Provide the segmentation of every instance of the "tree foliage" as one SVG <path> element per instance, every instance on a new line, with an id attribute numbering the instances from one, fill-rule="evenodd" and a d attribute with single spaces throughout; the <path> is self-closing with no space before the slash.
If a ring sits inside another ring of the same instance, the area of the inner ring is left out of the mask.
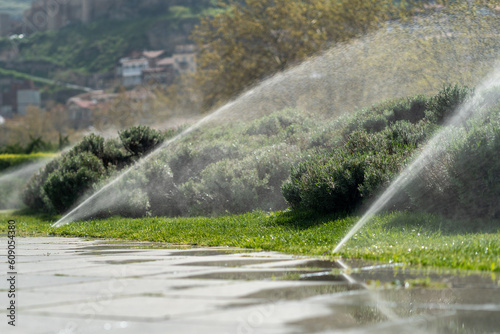
<path id="1" fill-rule="evenodd" d="M 200 48 L 198 60 L 198 77 L 205 100 L 205 106 L 210 107 L 239 93 L 246 87 L 259 80 L 307 57 L 335 43 L 343 42 L 368 32 L 378 27 L 389 19 L 404 17 L 410 12 L 402 2 L 398 4 L 391 0 L 308 0 L 304 1 L 292 0 L 246 0 L 237 2 L 231 0 L 225 11 L 213 17 L 203 19 L 200 25 L 194 31 L 193 38 Z"/>

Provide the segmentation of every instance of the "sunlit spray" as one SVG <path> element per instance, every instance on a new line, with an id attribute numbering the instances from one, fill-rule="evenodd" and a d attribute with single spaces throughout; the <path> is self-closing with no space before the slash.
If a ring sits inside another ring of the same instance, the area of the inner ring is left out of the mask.
<path id="1" fill-rule="evenodd" d="M 482 99 L 482 93 L 500 84 L 500 68 L 497 68 L 492 75 L 488 76 L 476 89 L 472 98 L 468 99 L 456 110 L 451 118 L 446 122 L 446 126 L 435 135 L 423 149 L 422 151 L 409 166 L 404 169 L 400 174 L 373 204 L 362 217 L 339 243 L 334 248 L 333 253 L 337 253 L 348 240 L 378 213 L 385 208 L 387 204 L 421 173 L 425 166 L 433 160 L 446 146 L 446 145 L 452 137 L 453 127 L 459 125 L 464 119 L 468 119 L 476 110 L 481 110 L 479 104 Z"/>
<path id="2" fill-rule="evenodd" d="M 435 94 L 445 83 L 459 82 L 473 86 L 477 84 L 476 79 L 482 77 L 494 61 L 488 53 L 482 51 L 491 45 L 482 45 L 483 39 L 478 39 L 478 43 L 465 47 L 454 40 L 439 38 L 431 43 L 426 43 L 433 35 L 438 35 L 443 28 L 429 19 L 416 28 L 391 25 L 390 29 L 383 29 L 348 43 L 339 45 L 290 69 L 263 81 L 244 94 L 205 117 L 178 135 L 167 141 L 157 149 L 123 172 L 64 216 L 53 226 L 59 226 L 91 215 L 118 198 L 111 199 L 103 196 L 104 192 L 116 185 L 136 168 L 141 168 L 149 160 L 176 142 L 184 138 L 194 131 L 213 122 L 229 124 L 225 122 L 253 120 L 273 112 L 287 108 L 293 108 L 306 111 L 315 117 L 330 120 L 346 112 L 351 112 L 362 106 L 369 106 L 382 100 L 417 94 Z M 455 27 L 467 32 L 465 27 L 458 24 Z M 451 47 L 454 58 L 449 57 Z M 476 35 L 467 36 L 470 41 Z M 102 201 L 97 199 L 103 195 Z"/>

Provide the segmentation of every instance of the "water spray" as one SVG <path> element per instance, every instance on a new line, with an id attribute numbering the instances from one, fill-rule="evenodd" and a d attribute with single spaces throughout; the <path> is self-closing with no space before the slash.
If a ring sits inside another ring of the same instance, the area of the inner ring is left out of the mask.
<path id="1" fill-rule="evenodd" d="M 500 68 L 498 68 L 479 85 L 472 98 L 467 100 L 456 110 L 454 114 L 445 125 L 429 142 L 423 149 L 419 156 L 407 167 L 403 170 L 400 174 L 382 194 L 348 233 L 336 246 L 331 253 L 337 253 L 348 240 L 353 236 L 367 223 L 388 204 L 390 200 L 414 179 L 423 169 L 428 161 L 430 161 L 437 153 L 441 152 L 451 135 L 450 131 L 450 127 L 459 124 L 463 119 L 468 119 L 478 106 L 482 93 L 500 83 Z"/>
<path id="2" fill-rule="evenodd" d="M 393 26 L 389 29 L 381 30 L 362 37 L 349 43 L 339 45 L 284 72 L 274 75 L 255 86 L 251 90 L 202 119 L 176 136 L 165 142 L 161 146 L 114 178 L 107 184 L 69 212 L 52 226 L 57 227 L 85 217 L 98 211 L 92 205 L 100 195 L 104 204 L 109 204 L 109 198 L 104 199 L 103 192 L 115 185 L 133 170 L 141 166 L 169 145 L 181 139 L 211 120 L 230 122 L 252 119 L 290 107 L 305 110 L 330 120 L 339 116 L 344 112 L 354 111 L 358 106 L 368 106 L 383 100 L 403 97 L 412 94 L 434 94 L 444 82 L 455 82 L 462 81 L 474 86 L 476 78 L 481 78 L 486 68 L 490 68 L 492 57 L 487 53 L 482 51 L 486 46 L 482 45 L 457 51 L 461 57 L 434 67 L 428 59 L 449 59 L 448 55 L 449 39 L 436 39 L 436 45 L 429 50 L 425 48 L 417 41 L 415 31 L 421 31 L 424 37 L 433 36 L 440 28 L 426 21 L 416 27 Z M 463 67 L 470 74 L 472 81 L 462 75 Z M 384 195 L 376 205 L 385 205 Z M 404 59 L 401 63 L 395 64 L 393 58 Z M 416 85 L 407 85 L 412 81 Z M 432 73 L 432 79 L 428 73 Z"/>
<path id="3" fill-rule="evenodd" d="M 207 122 L 211 120 L 231 107 L 234 102 L 230 102 L 212 113 L 203 118 L 193 125 L 164 143 L 158 148 L 131 166 L 100 189 L 52 225 L 52 227 L 60 227 L 70 223 L 80 218 L 85 216 L 85 212 L 78 216 L 77 213 L 94 199 L 106 190 L 113 186 L 133 170 L 140 167 L 149 160 L 161 152 L 165 148 L 171 144 L 183 138 Z"/>

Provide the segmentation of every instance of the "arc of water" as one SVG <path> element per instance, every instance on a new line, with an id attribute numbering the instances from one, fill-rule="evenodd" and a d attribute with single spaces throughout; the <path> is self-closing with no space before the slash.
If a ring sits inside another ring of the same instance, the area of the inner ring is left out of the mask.
<path id="1" fill-rule="evenodd" d="M 129 167 L 123 172 L 92 195 L 52 225 L 52 227 L 61 227 L 75 220 L 71 218 L 80 210 L 102 193 L 113 186 L 133 170 L 140 167 L 151 158 L 158 154 L 161 150 L 174 142 L 183 138 L 190 133 L 197 129 L 205 123 L 209 121 L 231 107 L 234 101 L 227 104 L 210 114 L 206 116 L 187 129 L 165 142 L 161 146 L 139 161 L 135 164 Z"/>
<path id="2" fill-rule="evenodd" d="M 406 168 L 400 174 L 382 194 L 347 234 L 336 246 L 333 250 L 333 253 L 337 253 L 348 240 L 353 236 L 369 221 L 387 205 L 391 199 L 409 183 L 413 180 L 413 177 L 422 171 L 426 162 L 434 156 L 436 147 L 443 147 L 449 137 L 448 135 L 449 127 L 455 125 L 465 118 L 468 118 L 477 106 L 483 92 L 488 89 L 500 84 L 500 68 L 498 68 L 479 85 L 472 98 L 467 100 L 460 106 L 457 109 L 444 128 L 439 131 L 426 145 L 420 155 Z"/>

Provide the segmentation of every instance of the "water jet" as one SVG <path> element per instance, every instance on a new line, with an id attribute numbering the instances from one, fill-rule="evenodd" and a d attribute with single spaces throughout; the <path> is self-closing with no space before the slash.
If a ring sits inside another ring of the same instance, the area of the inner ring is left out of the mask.
<path id="1" fill-rule="evenodd" d="M 437 158 L 446 148 L 447 144 L 452 137 L 455 125 L 456 127 L 465 120 L 470 118 L 474 112 L 479 112 L 485 106 L 481 106 L 482 94 L 500 83 L 500 68 L 498 68 L 477 87 L 473 96 L 467 100 L 456 110 L 451 118 L 447 121 L 445 125 L 425 146 L 422 151 L 400 174 L 378 198 L 341 241 L 337 244 L 331 253 L 337 253 L 349 239 L 353 236 L 378 213 L 385 208 L 388 203 L 401 191 L 421 173 L 424 168 L 430 161 L 437 160 Z"/>
<path id="2" fill-rule="evenodd" d="M 230 122 L 252 120 L 275 111 L 290 107 L 300 110 L 308 110 L 310 114 L 321 119 L 334 119 L 344 112 L 350 112 L 361 106 L 368 106 L 381 100 L 406 96 L 413 94 L 424 94 L 435 93 L 445 82 L 463 82 L 473 86 L 494 60 L 488 53 L 480 51 L 489 47 L 489 43 L 473 45 L 469 48 L 459 49 L 454 45 L 456 39 L 436 39 L 435 43 L 422 48 L 421 40 L 439 33 L 443 27 L 437 27 L 429 22 L 417 23 L 417 27 L 392 26 L 391 29 L 383 29 L 346 44 L 339 45 L 284 72 L 275 75 L 253 87 L 246 93 L 218 109 L 178 135 L 164 143 L 161 147 L 121 173 L 55 223 L 54 228 L 85 217 L 106 208 L 112 201 L 120 201 L 116 196 L 112 199 L 102 196 L 127 177 L 133 175 L 132 171 L 143 167 L 146 162 L 180 141 L 203 126 L 210 124 L 226 124 Z M 440 60 L 445 61 L 449 47 L 454 48 L 456 58 L 433 67 L 434 62 L 429 62 L 429 55 L 438 56 Z M 393 58 L 401 59 L 401 63 L 395 64 Z M 464 74 L 461 68 L 467 68 L 468 72 Z M 421 60 L 415 61 L 415 54 Z M 416 36 L 415 31 L 424 36 Z M 459 26 L 453 29 L 464 29 Z"/>

